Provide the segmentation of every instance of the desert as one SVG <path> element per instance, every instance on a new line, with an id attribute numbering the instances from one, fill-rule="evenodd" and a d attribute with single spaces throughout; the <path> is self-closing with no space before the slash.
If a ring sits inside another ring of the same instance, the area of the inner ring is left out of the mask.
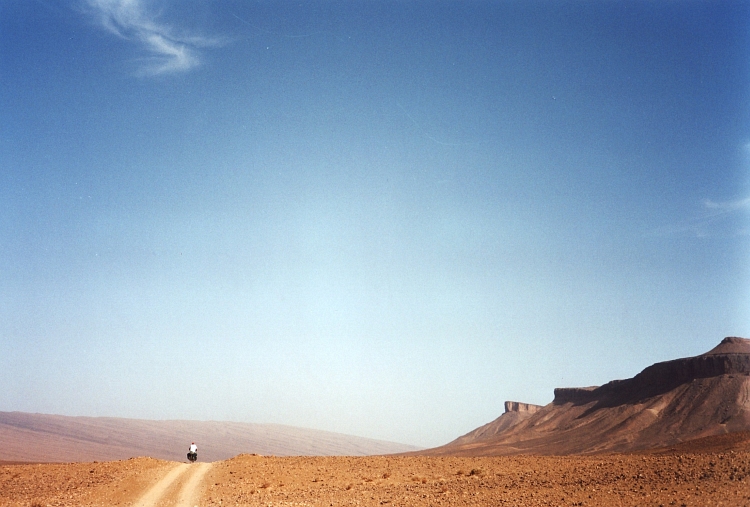
<path id="1" fill-rule="evenodd" d="M 184 450 L 191 441 L 201 441 L 201 457 L 203 461 L 219 461 L 244 453 L 284 456 L 293 455 L 361 455 L 388 454 L 418 450 L 413 446 L 335 433 L 275 424 L 253 424 L 221 421 L 145 420 L 105 417 L 75 417 L 45 414 L 33 414 L 17 412 L 0 412 L 0 439 L 3 443 L 0 453 L 0 461 L 67 462 L 108 461 L 144 456 L 171 461 L 185 459 Z"/>
<path id="2" fill-rule="evenodd" d="M 403 445 L 285 427 L 186 422 L 123 421 L 5 413 L 1 425 L 4 437 L 0 466 L 0 506 L 146 506 L 393 505 L 418 506 L 453 505 L 651 505 L 655 506 L 750 505 L 750 340 L 730 336 L 704 355 L 653 364 L 632 378 L 586 388 L 557 388 L 554 401 L 545 406 L 508 401 L 501 417 L 441 447 L 417 451 Z M 159 439 L 175 428 L 202 428 L 217 435 L 217 450 L 207 452 L 200 463 L 188 464 L 182 458 L 160 459 L 150 456 L 58 463 L 29 463 L 25 456 L 60 458 L 44 445 L 59 442 L 70 456 L 112 456 L 112 452 L 126 452 L 126 439 L 151 430 L 144 442 L 154 446 L 154 454 L 167 452 Z M 233 448 L 271 447 L 286 455 L 264 455 L 258 452 L 240 452 L 226 459 L 205 459 Z"/>
<path id="3" fill-rule="evenodd" d="M 589 505 L 656 506 L 750 505 L 750 434 L 744 433 L 731 442 L 703 442 L 696 448 L 674 448 L 645 453 L 568 456 L 435 457 L 422 456 L 334 457 L 277 457 L 246 455 L 212 463 L 185 464 L 145 458 L 102 463 L 7 465 L 0 467 L 0 505 L 5 506 L 147 506 L 266 506 L 271 505 L 324 506 L 347 505 L 375 506 L 486 505 L 551 506 Z M 158 481 L 176 472 L 171 481 L 165 484 Z"/>

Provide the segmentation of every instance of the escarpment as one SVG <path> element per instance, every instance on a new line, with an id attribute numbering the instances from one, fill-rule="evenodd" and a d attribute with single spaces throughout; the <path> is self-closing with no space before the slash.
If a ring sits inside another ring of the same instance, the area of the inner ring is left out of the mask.
<path id="1" fill-rule="evenodd" d="M 559 388 L 554 390 L 555 397 L 552 403 L 559 404 L 567 403 L 584 404 L 594 401 L 601 406 L 614 406 L 626 403 L 632 403 L 665 393 L 681 385 L 700 379 L 735 374 L 750 375 L 750 340 L 736 337 L 726 337 L 717 347 L 702 355 L 657 363 L 648 367 L 631 379 L 611 381 L 599 387 L 573 388 Z"/>
<path id="2" fill-rule="evenodd" d="M 511 401 L 505 403 L 505 412 L 495 420 L 468 433 L 444 446 L 421 452 L 436 455 L 584 454 L 603 452 L 621 452 L 673 445 L 692 439 L 729 433 L 750 431 L 750 339 L 727 337 L 716 347 L 701 355 L 657 363 L 647 367 L 632 378 L 612 381 L 601 386 L 558 388 L 554 390 L 554 401 L 543 407 Z"/>
<path id="3" fill-rule="evenodd" d="M 593 386 L 589 387 L 556 388 L 554 388 L 554 398 L 553 403 L 558 404 L 569 403 L 587 403 L 593 399 L 592 393 L 598 389 L 598 386 Z"/>
<path id="4" fill-rule="evenodd" d="M 508 429 L 527 419 L 543 408 L 543 406 L 512 401 L 504 402 L 505 412 L 499 417 L 493 421 L 476 429 L 452 442 L 453 443 L 468 443 L 480 440 L 490 439 L 495 436 L 502 433 Z"/>
<path id="5" fill-rule="evenodd" d="M 537 411 L 544 406 L 518 402 L 512 401 L 505 401 L 505 413 L 510 412 L 527 413 L 531 414 Z"/>

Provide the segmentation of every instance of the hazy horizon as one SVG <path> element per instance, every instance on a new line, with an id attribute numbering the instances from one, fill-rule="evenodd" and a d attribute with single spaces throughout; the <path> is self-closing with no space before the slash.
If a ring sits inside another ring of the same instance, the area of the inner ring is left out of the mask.
<path id="1" fill-rule="evenodd" d="M 285 424 L 428 447 L 441 445 L 501 415 L 505 399 L 546 405 L 557 387 L 593 385 L 634 375 L 654 362 L 704 353 L 726 336 L 750 336 L 750 5 L 745 2 L 277 2 L 137 0 L 5 0 L 0 12 L 0 411 L 159 419 L 192 419 Z"/>

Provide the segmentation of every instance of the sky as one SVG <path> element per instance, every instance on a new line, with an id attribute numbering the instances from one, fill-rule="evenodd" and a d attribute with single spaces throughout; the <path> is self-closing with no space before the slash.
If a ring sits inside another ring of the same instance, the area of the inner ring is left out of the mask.
<path id="1" fill-rule="evenodd" d="M 288 424 L 430 447 L 441 445 L 501 415 L 505 399 L 547 405 L 556 387 L 588 386 L 634 375 L 654 362 L 701 354 L 727 336 L 750 336 L 750 5 L 745 2 L 433 1 L 1 0 L 0 16 L 0 411 L 161 419 L 192 419 Z"/>

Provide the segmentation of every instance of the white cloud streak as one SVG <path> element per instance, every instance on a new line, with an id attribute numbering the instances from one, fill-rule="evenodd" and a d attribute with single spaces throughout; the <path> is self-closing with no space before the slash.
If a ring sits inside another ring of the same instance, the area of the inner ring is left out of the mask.
<path id="1" fill-rule="evenodd" d="M 194 68 L 200 64 L 198 48 L 216 45 L 216 41 L 205 37 L 177 33 L 171 26 L 157 22 L 156 15 L 149 10 L 146 0 L 86 0 L 97 19 L 106 30 L 120 37 L 137 42 L 150 55 L 140 69 L 140 73 L 146 75 L 158 75 L 170 73 L 184 72 Z"/>
<path id="2" fill-rule="evenodd" d="M 693 219 L 687 220 L 681 224 L 661 227 L 653 231 L 657 236 L 689 235 L 701 238 L 736 236 L 750 236 L 750 229 L 747 220 L 750 215 L 750 197 L 727 201 L 714 201 L 706 198 L 701 201 L 701 211 Z"/>
<path id="3" fill-rule="evenodd" d="M 741 226 L 737 228 L 735 216 L 737 218 L 750 211 L 750 197 L 746 198 L 728 201 L 714 201 L 706 198 L 702 202 L 705 211 L 703 217 L 694 224 L 693 228 L 697 236 L 704 237 L 715 235 L 708 231 L 721 230 L 720 224 L 734 224 L 734 232 L 729 234 L 736 236 L 744 236 L 748 235 L 748 229 L 746 225 Z"/>
<path id="4" fill-rule="evenodd" d="M 717 215 L 731 213 L 746 210 L 750 211 L 750 197 L 748 198 L 731 201 L 718 202 L 705 199 L 703 201 L 704 208 L 710 210 Z"/>

